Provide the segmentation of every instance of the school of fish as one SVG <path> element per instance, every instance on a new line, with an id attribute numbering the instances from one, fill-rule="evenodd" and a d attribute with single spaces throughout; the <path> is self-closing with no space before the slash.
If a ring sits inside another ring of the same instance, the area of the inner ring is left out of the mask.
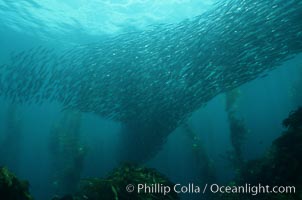
<path id="1" fill-rule="evenodd" d="M 146 160 L 158 151 L 169 134 L 189 117 L 191 113 L 206 103 L 218 94 L 222 93 L 262 76 L 302 51 L 302 0 L 221 0 L 208 11 L 197 17 L 183 21 L 177 24 L 163 24 L 151 27 L 143 31 L 132 32 L 104 38 L 97 42 L 72 48 L 63 51 L 39 47 L 13 55 L 10 62 L 2 65 L 0 69 L 0 95 L 16 103 L 39 103 L 47 101 L 55 101 L 60 103 L 63 109 L 72 109 L 96 114 L 125 124 L 124 139 L 130 141 L 122 147 L 128 158 L 135 160 Z"/>

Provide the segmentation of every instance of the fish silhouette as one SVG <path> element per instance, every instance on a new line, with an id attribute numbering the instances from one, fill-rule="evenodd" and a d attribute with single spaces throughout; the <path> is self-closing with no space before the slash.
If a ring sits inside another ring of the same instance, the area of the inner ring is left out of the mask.
<path id="1" fill-rule="evenodd" d="M 1 66 L 0 73 L 0 95 L 16 103 L 40 103 L 46 101 L 57 101 L 62 105 L 62 109 L 72 109 L 84 112 L 94 113 L 112 120 L 120 121 L 124 124 L 122 134 L 123 141 L 119 148 L 124 159 L 140 162 L 144 161 L 154 156 L 162 146 L 169 134 L 189 117 L 192 112 L 204 105 L 214 97 L 219 94 L 230 90 L 266 74 L 302 51 L 302 0 L 223 0 L 216 3 L 211 9 L 197 17 L 174 24 L 164 24 L 152 26 L 145 30 L 126 33 L 107 37 L 98 42 L 77 46 L 62 52 L 51 49 L 40 47 L 15 55 L 9 63 Z"/>

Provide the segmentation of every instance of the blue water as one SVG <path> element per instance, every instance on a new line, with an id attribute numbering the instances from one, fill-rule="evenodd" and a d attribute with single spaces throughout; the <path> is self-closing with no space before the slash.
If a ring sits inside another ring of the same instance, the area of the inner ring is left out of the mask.
<path id="1" fill-rule="evenodd" d="M 165 1 L 137 0 L 92 0 L 88 2 L 83 0 L 47 0 L 43 1 L 31 0 L 16 1 L 2 0 L 0 4 L 0 62 L 4 64 L 12 51 L 17 52 L 42 44 L 49 47 L 64 48 L 79 44 L 83 44 L 97 40 L 105 35 L 116 35 L 125 31 L 142 30 L 155 23 L 175 23 L 187 18 L 197 16 L 210 8 L 213 2 L 209 0 L 169 0 Z M 293 95 L 290 91 L 296 82 L 302 78 L 302 55 L 297 55 L 272 72 L 267 77 L 256 79 L 239 87 L 241 94 L 239 98 L 238 111 L 243 119 L 249 131 L 243 148 L 244 158 L 248 160 L 260 157 L 267 151 L 273 140 L 279 136 L 284 130 L 281 123 L 284 118 L 301 103 L 293 100 Z M 49 142 L 51 127 L 63 116 L 59 104 L 46 102 L 41 105 L 17 105 L 17 114 L 21 122 L 22 131 L 20 157 L 19 162 L 2 163 L 0 157 L 0 165 L 6 165 L 22 179 L 30 180 L 30 189 L 35 199 L 49 199 L 53 194 L 51 174 L 52 170 Z M 227 117 L 225 110 L 225 94 L 221 94 L 193 113 L 188 122 L 204 144 L 209 158 L 213 163 L 220 181 L 225 183 L 232 179 L 234 172 L 225 157 L 227 153 L 231 148 Z M 121 124 L 89 113 L 82 114 L 81 139 L 88 147 L 88 152 L 85 159 L 82 177 L 103 177 L 120 163 L 118 148 L 121 128 Z M 178 127 L 169 137 L 167 142 L 159 153 L 144 165 L 155 168 L 170 178 L 173 182 L 184 183 L 197 181 L 196 174 L 197 168 L 192 155 L 192 141 L 184 134 L 182 129 Z M 0 98 L 0 135 L 5 125 L 5 114 L 9 104 L 8 100 Z"/>

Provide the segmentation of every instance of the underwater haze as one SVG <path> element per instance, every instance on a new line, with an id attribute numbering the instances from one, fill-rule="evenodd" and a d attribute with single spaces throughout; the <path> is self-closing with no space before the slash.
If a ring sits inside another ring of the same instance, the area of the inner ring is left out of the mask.
<path id="1" fill-rule="evenodd" d="M 164 195 L 159 192 L 141 194 L 136 191 L 128 192 L 125 185 L 140 183 L 172 185 L 177 184 L 186 185 L 193 183 L 201 187 L 207 184 L 233 185 L 245 183 L 254 184 L 258 183 L 292 185 L 297 188 L 296 194 L 265 196 L 257 199 L 301 199 L 302 184 L 299 172 L 301 162 L 298 156 L 302 146 L 301 116 L 302 96 L 302 0 L 89 0 L 0 0 L 0 199 L 10 200 L 17 199 L 50 199 L 109 199 L 239 199 L 236 196 L 183 192 Z M 29 184 L 4 189 L 1 167 L 5 167 L 22 180 L 27 180 Z M 28 192 L 15 192 L 19 197 L 8 195 L 11 188 Z M 280 157 L 292 165 L 283 166 Z M 254 196 L 245 196 L 240 199 L 247 200 Z M 276 179 L 268 179 L 263 174 Z"/>

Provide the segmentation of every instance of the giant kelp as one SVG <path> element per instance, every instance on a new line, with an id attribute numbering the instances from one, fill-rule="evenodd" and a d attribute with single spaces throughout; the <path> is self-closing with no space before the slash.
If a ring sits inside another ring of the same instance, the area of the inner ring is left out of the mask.
<path id="1" fill-rule="evenodd" d="M 168 134 L 172 131 L 194 111 L 218 94 L 229 90 L 254 79 L 280 65 L 285 61 L 302 50 L 302 2 L 298 0 L 233 0 L 227 1 L 221 0 L 207 12 L 193 19 L 184 21 L 180 23 L 155 26 L 147 30 L 122 34 L 106 38 L 96 43 L 74 47 L 63 52 L 58 52 L 41 47 L 14 55 L 11 62 L 1 66 L 0 85 L 0 95 L 4 96 L 15 102 L 28 103 L 52 100 L 60 102 L 65 109 L 74 109 L 84 112 L 91 112 L 115 120 L 122 121 L 129 130 L 124 131 L 128 141 L 137 141 L 134 146 L 132 142 L 126 142 L 123 148 L 124 152 L 128 151 L 128 158 L 135 160 L 145 160 L 154 154 L 165 140 Z M 145 141 L 143 135 L 151 137 L 155 140 Z"/>
<path id="2" fill-rule="evenodd" d="M 53 179 L 54 192 L 59 195 L 69 194 L 75 192 L 81 177 L 85 157 L 86 153 L 86 147 L 82 144 L 80 136 L 81 118 L 81 113 L 68 111 L 64 113 L 62 118 L 54 125 L 51 131 L 51 135 L 50 142 L 49 146 L 52 160 L 53 174 L 52 181 Z"/>
<path id="3" fill-rule="evenodd" d="M 190 126 L 188 122 L 182 125 L 182 127 L 184 132 L 192 142 L 192 150 L 193 158 L 196 163 L 198 171 L 197 170 L 196 175 L 198 178 L 199 185 L 202 185 L 216 182 L 217 178 L 215 173 L 215 169 L 213 164 L 210 159 L 206 150 L 204 144 L 199 137 L 192 127 Z"/>
<path id="4" fill-rule="evenodd" d="M 152 187 L 152 185 L 159 184 L 173 188 L 173 183 L 169 181 L 166 177 L 154 169 L 144 167 L 133 164 L 127 163 L 115 169 L 109 173 L 107 177 L 103 179 L 99 178 L 91 178 L 82 180 L 77 193 L 75 195 L 63 197 L 62 199 L 58 198 L 54 198 L 53 200 L 63 200 L 67 199 L 74 200 L 86 200 L 84 199 L 97 200 L 105 199 L 112 200 L 154 200 L 152 199 L 163 200 L 167 199 L 171 200 L 175 200 L 179 199 L 179 198 L 176 192 L 172 191 L 165 195 L 160 192 L 138 192 L 137 187 L 138 184 L 145 184 L 148 186 Z M 126 189 L 128 184 L 132 184 L 134 188 L 133 192 L 128 192 Z"/>
<path id="5" fill-rule="evenodd" d="M 29 191 L 29 186 L 28 182 L 24 181 L 20 181 L 15 175 L 6 168 L 1 166 L 0 171 L 0 198 L 4 200 L 31 200 L 33 199 L 30 194 Z"/>
<path id="6" fill-rule="evenodd" d="M 238 105 L 238 99 L 240 95 L 241 92 L 239 88 L 230 91 L 226 93 L 226 98 L 225 111 L 227 112 L 227 116 L 229 124 L 230 134 L 230 139 L 232 147 L 232 151 L 228 153 L 229 158 L 234 168 L 238 169 L 239 171 L 244 161 L 243 156 L 242 150 L 244 142 L 245 139 L 248 131 L 246 127 L 243 119 L 239 116 Z"/>
<path id="7" fill-rule="evenodd" d="M 253 186 L 257 186 L 260 182 L 262 186 L 269 185 L 271 190 L 275 186 L 295 186 L 295 194 L 293 189 L 290 193 L 264 193 L 253 196 L 250 194 L 227 194 L 216 197 L 219 199 L 240 199 L 245 200 L 256 199 L 263 200 L 267 199 L 276 200 L 300 200 L 302 196 L 302 174 L 301 170 L 302 162 L 301 158 L 302 146 L 302 108 L 299 109 L 291 113 L 289 117 L 284 120 L 284 126 L 288 128 L 280 137 L 275 140 L 267 154 L 262 158 L 245 163 L 234 183 L 236 185 L 243 185 L 247 183 Z"/>
<path id="8" fill-rule="evenodd" d="M 161 193 L 157 192 L 155 193 L 149 192 L 143 193 L 138 193 L 136 186 L 143 183 L 151 186 L 156 184 L 160 184 L 172 187 L 173 183 L 169 181 L 166 177 L 158 172 L 154 169 L 152 169 L 130 164 L 125 164 L 120 167 L 114 170 L 110 173 L 106 179 L 89 179 L 83 180 L 82 184 L 80 187 L 80 192 L 81 196 L 85 195 L 90 199 L 98 199 L 102 198 L 107 199 L 131 199 L 135 200 L 154 199 L 169 199 L 174 200 L 179 199 L 177 194 L 173 191 L 165 196 Z M 134 192 L 127 192 L 126 187 L 129 183 L 133 184 L 135 188 Z"/>
<path id="9" fill-rule="evenodd" d="M 23 136 L 22 131 L 21 119 L 20 114 L 20 110 L 16 104 L 9 104 L 6 109 L 4 117 L 4 127 L 2 131 L 1 129 L 0 135 L 2 139 L 2 141 L 0 138 L 0 164 L 8 166 L 16 171 L 18 170 L 20 158 L 20 154 L 22 150 L 21 148 Z"/>

